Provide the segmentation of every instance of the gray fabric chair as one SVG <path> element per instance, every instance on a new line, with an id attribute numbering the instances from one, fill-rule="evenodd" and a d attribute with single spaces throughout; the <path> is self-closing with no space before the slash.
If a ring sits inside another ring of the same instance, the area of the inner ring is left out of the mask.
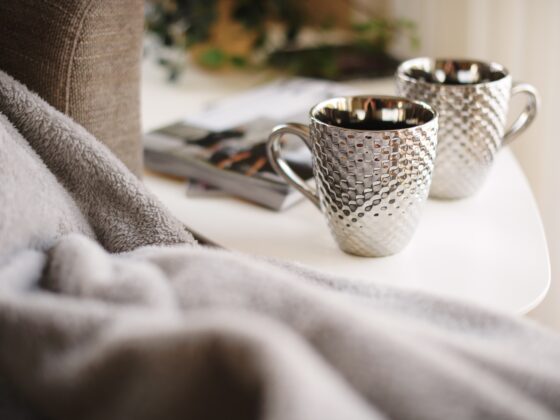
<path id="1" fill-rule="evenodd" d="M 143 0 L 10 0 L 0 2 L 0 68 L 22 82 L 56 108 L 70 116 L 103 142 L 137 175 L 141 174 L 142 163 L 140 111 L 139 101 L 140 67 L 143 27 Z"/>

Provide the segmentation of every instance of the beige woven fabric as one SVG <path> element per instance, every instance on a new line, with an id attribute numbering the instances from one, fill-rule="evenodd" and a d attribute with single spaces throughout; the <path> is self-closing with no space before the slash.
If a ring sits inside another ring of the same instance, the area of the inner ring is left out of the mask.
<path id="1" fill-rule="evenodd" d="M 0 2 L 0 68 L 22 82 L 59 110 L 70 116 L 103 142 L 136 174 L 140 174 L 142 166 L 141 133 L 139 101 L 140 65 L 143 25 L 143 1 L 138 0 L 11 0 Z"/>

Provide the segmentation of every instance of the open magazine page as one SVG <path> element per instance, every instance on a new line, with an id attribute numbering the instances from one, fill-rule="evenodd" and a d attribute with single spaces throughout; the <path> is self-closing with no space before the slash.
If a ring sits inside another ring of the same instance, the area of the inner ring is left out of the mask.
<path id="1" fill-rule="evenodd" d="M 283 179 L 275 173 L 269 162 L 266 151 L 266 141 L 273 127 L 285 121 L 276 121 L 262 117 L 256 120 L 250 121 L 233 129 L 220 132 L 211 132 L 214 138 L 212 142 L 207 142 L 206 147 L 194 152 L 199 158 L 207 161 L 221 169 L 236 172 L 245 176 L 255 177 L 274 182 L 284 183 Z M 311 153 L 298 138 L 287 136 L 282 139 L 284 157 L 296 173 L 303 179 L 307 181 L 312 179 Z M 192 197 L 224 195 L 224 190 L 219 194 L 220 188 L 198 178 L 192 178 L 188 180 L 187 195 Z M 286 119 L 293 122 L 304 122 L 308 119 L 306 114 L 299 114 Z"/>
<path id="2" fill-rule="evenodd" d="M 173 153 L 191 159 L 196 159 L 210 164 L 221 170 L 234 172 L 249 177 L 256 177 L 273 182 L 283 182 L 281 178 L 274 172 L 268 160 L 266 152 L 266 141 L 273 127 L 281 122 L 261 117 L 243 124 L 220 131 L 212 131 L 188 124 L 182 121 L 159 129 L 155 133 L 166 139 L 175 139 Z M 306 147 L 297 139 L 285 138 L 283 148 L 285 157 L 302 178 L 307 179 L 312 176 L 310 163 L 311 157 Z M 302 121 L 306 118 L 305 114 L 291 117 L 292 121 Z"/>

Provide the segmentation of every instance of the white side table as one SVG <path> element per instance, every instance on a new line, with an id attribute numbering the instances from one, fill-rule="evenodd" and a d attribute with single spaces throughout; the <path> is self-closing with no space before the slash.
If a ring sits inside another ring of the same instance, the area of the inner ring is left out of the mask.
<path id="1" fill-rule="evenodd" d="M 351 256 L 340 251 L 331 237 L 325 219 L 307 200 L 281 213 L 273 212 L 233 198 L 186 198 L 184 182 L 146 173 L 144 180 L 149 189 L 183 222 L 205 236 L 228 249 L 300 262 L 320 270 L 345 275 L 366 281 L 373 281 L 460 298 L 513 313 L 525 313 L 538 305 L 547 293 L 550 283 L 549 257 L 541 220 L 529 186 L 512 153 L 505 148 L 499 155 L 489 180 L 475 197 L 459 201 L 429 201 L 418 229 L 410 245 L 398 255 L 375 259 Z M 200 110 L 209 102 L 262 83 L 268 76 L 251 77 L 243 75 L 212 76 L 190 69 L 179 85 L 166 85 L 161 71 L 146 64 L 143 85 L 143 115 L 144 129 L 149 130 Z M 391 94 L 393 90 L 391 81 L 352 83 L 366 93 Z"/>

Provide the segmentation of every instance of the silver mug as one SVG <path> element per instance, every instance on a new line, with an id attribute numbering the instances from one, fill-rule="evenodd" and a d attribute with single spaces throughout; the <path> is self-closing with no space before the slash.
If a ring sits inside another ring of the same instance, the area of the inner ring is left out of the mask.
<path id="1" fill-rule="evenodd" d="M 268 157 L 275 171 L 317 206 L 326 217 L 332 234 L 342 251 L 355 255 L 373 257 L 392 255 L 405 247 L 412 237 L 428 195 L 436 151 L 438 118 L 435 110 L 425 103 L 392 96 L 352 96 L 325 100 L 310 110 L 310 125 L 290 123 L 274 127 L 268 141 Z M 281 148 L 281 137 L 286 134 L 298 135 L 311 151 L 316 189 L 311 187 L 298 177 L 282 157 Z"/>
<path id="2" fill-rule="evenodd" d="M 500 64 L 468 60 L 417 58 L 403 62 L 396 72 L 397 93 L 408 98 L 427 102 L 438 111 L 440 119 L 438 138 L 438 148 L 430 197 L 453 199 L 470 196 L 480 188 L 488 174 L 497 152 L 530 125 L 537 113 L 539 99 L 535 88 L 530 85 L 522 83 L 512 83 L 512 78 L 506 69 Z M 528 100 L 524 110 L 511 127 L 506 131 L 505 127 L 510 97 L 519 93 L 526 94 Z"/>

